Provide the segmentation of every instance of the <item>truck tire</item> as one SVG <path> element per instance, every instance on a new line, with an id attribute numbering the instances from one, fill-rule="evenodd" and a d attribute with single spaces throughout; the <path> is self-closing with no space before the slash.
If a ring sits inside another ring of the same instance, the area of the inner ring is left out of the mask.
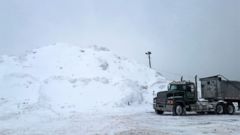
<path id="1" fill-rule="evenodd" d="M 155 110 L 155 113 L 160 115 L 161 114 L 165 113 L 163 112 L 165 111 Z"/>
<path id="2" fill-rule="evenodd" d="M 231 115 L 235 113 L 235 108 L 233 104 L 232 103 L 228 103 L 230 104 L 227 104 L 226 109 L 226 113 Z"/>
<path id="3" fill-rule="evenodd" d="M 224 104 L 220 103 L 218 104 L 217 105 L 215 109 L 215 113 L 218 114 L 224 114 Z"/>
<path id="4" fill-rule="evenodd" d="M 173 115 L 175 116 L 177 116 L 175 115 L 180 116 L 184 114 L 184 107 L 180 104 L 176 104 L 175 106 L 174 104 L 173 111 Z"/>

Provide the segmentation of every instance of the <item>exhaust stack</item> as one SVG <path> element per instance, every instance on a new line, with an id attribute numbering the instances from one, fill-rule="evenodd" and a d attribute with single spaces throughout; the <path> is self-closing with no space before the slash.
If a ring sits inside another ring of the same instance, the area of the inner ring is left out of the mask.
<path id="1" fill-rule="evenodd" d="M 183 76 L 181 76 L 181 83 L 183 80 Z"/>
<path id="2" fill-rule="evenodd" d="M 196 97 L 194 98 L 198 99 L 198 83 L 197 78 L 198 78 L 196 74 L 195 77 L 195 95 Z"/>

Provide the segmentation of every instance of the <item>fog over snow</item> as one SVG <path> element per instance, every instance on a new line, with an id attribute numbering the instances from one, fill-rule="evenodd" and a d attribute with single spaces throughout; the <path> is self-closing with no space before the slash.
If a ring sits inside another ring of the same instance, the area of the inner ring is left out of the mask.
<path id="1" fill-rule="evenodd" d="M 0 0 L 0 7 L 0 131 L 0 135 L 129 135 L 161 135 L 210 135 L 221 134 L 238 135 L 240 124 L 239 110 L 233 115 L 198 115 L 193 112 L 189 112 L 188 116 L 174 117 L 166 112 L 162 115 L 156 115 L 152 106 L 153 98 L 158 91 L 167 90 L 167 84 L 172 80 L 179 80 L 183 74 L 185 80 L 192 80 L 196 74 L 200 77 L 222 74 L 231 80 L 240 80 L 240 0 L 234 0 L 122 0 L 18 0 Z M 148 66 L 148 58 L 144 53 L 151 50 L 152 70 Z"/>
<path id="2" fill-rule="evenodd" d="M 0 3 L 0 54 L 24 54 L 26 50 L 29 50 L 50 44 L 61 42 L 76 44 L 80 46 L 96 45 L 106 46 L 115 52 L 129 58 L 134 59 L 140 63 L 147 65 L 148 63 L 145 51 L 152 51 L 152 66 L 169 79 L 178 79 L 183 75 L 188 79 L 193 79 L 194 75 L 197 74 L 202 77 L 218 74 L 222 74 L 231 79 L 240 80 L 240 65 L 238 61 L 240 46 L 240 0 L 173 0 L 121 0 L 70 0 L 66 1 L 58 0 L 20 0 L 1 0 Z"/>

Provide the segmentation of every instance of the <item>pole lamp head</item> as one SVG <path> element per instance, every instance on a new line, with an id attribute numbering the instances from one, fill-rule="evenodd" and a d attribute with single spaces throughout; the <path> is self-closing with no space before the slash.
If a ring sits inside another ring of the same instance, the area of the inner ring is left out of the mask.
<path id="1" fill-rule="evenodd" d="M 149 51 L 144 54 L 148 55 L 151 55 L 151 52 Z"/>

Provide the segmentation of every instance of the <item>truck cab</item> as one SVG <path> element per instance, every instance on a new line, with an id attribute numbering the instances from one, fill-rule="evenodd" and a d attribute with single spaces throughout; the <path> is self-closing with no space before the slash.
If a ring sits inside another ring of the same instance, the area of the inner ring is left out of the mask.
<path id="1" fill-rule="evenodd" d="M 175 81 L 171 83 L 170 83 L 167 91 L 160 92 L 158 93 L 156 98 L 154 98 L 154 102 L 153 106 L 156 112 L 156 113 L 161 114 L 166 111 L 174 112 L 172 113 L 175 115 L 182 115 L 185 113 L 186 109 L 189 110 L 190 110 L 190 104 L 195 104 L 197 101 L 197 91 L 196 87 L 194 83 L 189 81 Z"/>

